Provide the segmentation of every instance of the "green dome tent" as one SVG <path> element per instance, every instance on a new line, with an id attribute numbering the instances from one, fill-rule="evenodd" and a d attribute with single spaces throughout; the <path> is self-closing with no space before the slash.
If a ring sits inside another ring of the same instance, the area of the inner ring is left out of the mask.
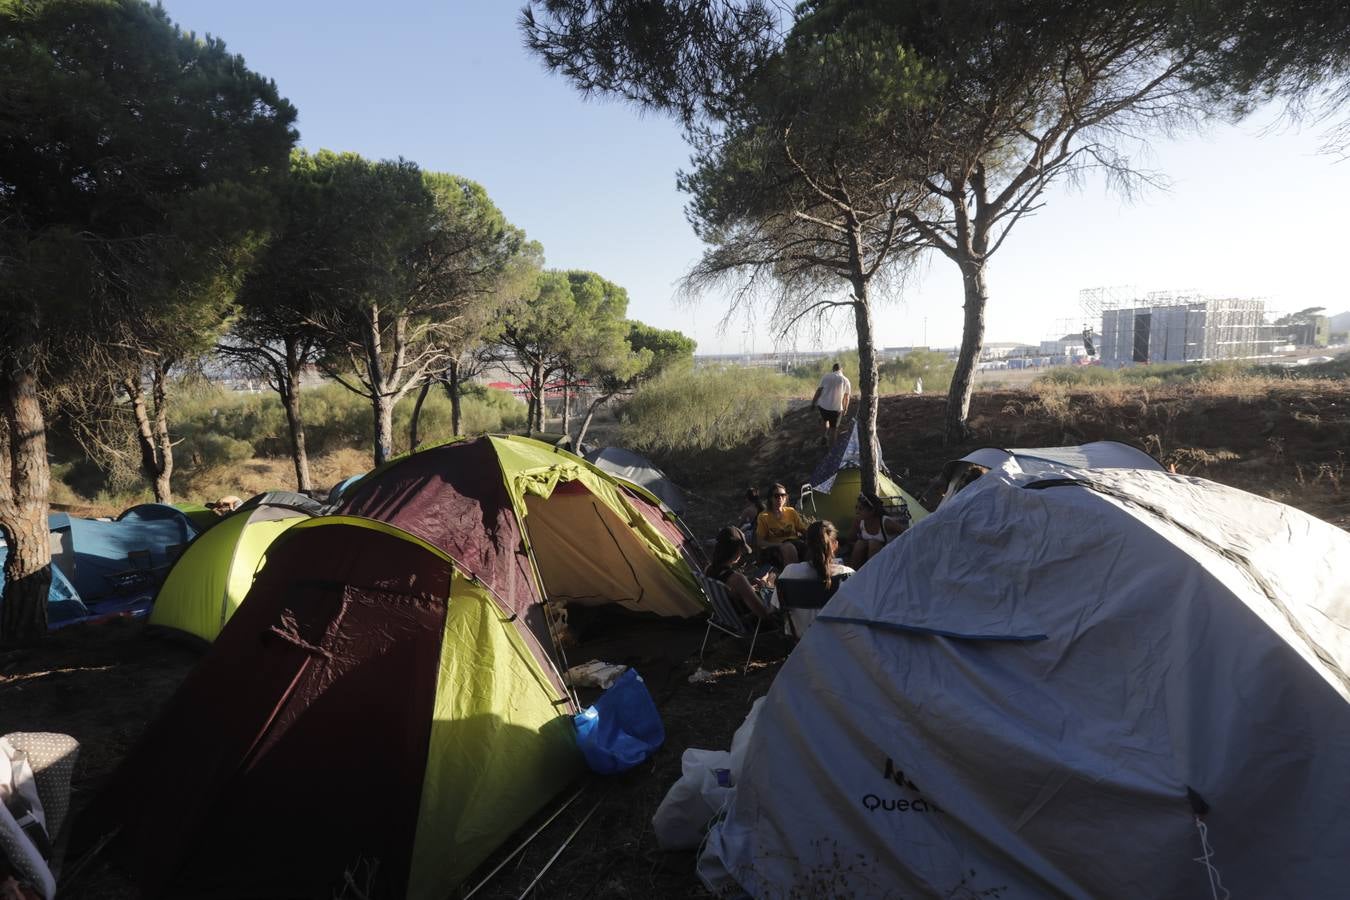
<path id="1" fill-rule="evenodd" d="M 381 522 L 328 515 L 297 524 L 276 544 L 244 603 L 76 827 L 76 853 L 114 834 L 111 848 L 148 896 L 211 896 L 336 897 L 346 871 L 378 865 L 378 896 L 443 899 L 498 846 L 583 770 L 570 723 L 571 704 L 541 668 L 522 625 L 467 567 L 421 539 Z"/>
<path id="2" fill-rule="evenodd" d="M 855 421 L 851 435 L 847 441 L 840 439 L 817 467 L 809 484 L 803 486 L 798 506 L 799 512 L 812 518 L 828 520 L 835 524 L 842 536 L 847 535 L 855 518 L 855 506 L 862 487 L 857 427 Z M 901 504 L 907 509 L 911 522 L 916 523 L 929 514 L 922 505 L 895 482 L 882 463 L 878 481 L 878 494 L 889 515 L 898 515 Z"/>
<path id="3" fill-rule="evenodd" d="M 114 847 L 149 896 L 332 896 L 346 870 L 378 860 L 380 897 L 445 898 L 503 842 L 583 770 L 570 719 L 578 705 L 562 684 L 568 656 L 586 653 L 585 641 L 562 648 L 545 605 L 652 626 L 662 638 L 706 608 L 679 528 L 650 493 L 626 486 L 572 454 L 531 439 L 493 436 L 429 447 L 389 462 L 347 489 L 339 512 L 296 524 L 273 545 L 244 602 L 85 818 L 72 847 L 85 849 L 115 831 Z M 238 514 L 205 535 L 218 538 Z"/>
<path id="4" fill-rule="evenodd" d="M 521 618 L 548 672 L 569 667 L 559 646 L 544 607 L 584 617 L 621 610 L 671 622 L 702 615 L 708 608 L 690 560 L 694 557 L 676 518 L 662 509 L 660 501 L 640 486 L 620 483 L 612 475 L 567 451 L 533 439 L 516 436 L 489 436 L 432 446 L 389 461 L 346 489 L 336 512 L 386 522 L 419 537 L 456 559 L 500 598 L 508 612 Z"/>
<path id="5" fill-rule="evenodd" d="M 270 546 L 280 534 L 312 514 L 298 505 L 267 502 L 264 494 L 257 504 L 247 507 L 220 521 L 191 544 L 173 566 L 158 593 L 149 620 L 151 624 L 184 631 L 212 642 L 247 594 Z"/>

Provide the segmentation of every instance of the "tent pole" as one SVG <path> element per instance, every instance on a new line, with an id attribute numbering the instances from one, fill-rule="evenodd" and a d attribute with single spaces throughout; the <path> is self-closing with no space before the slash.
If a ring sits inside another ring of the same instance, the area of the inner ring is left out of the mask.
<path id="1" fill-rule="evenodd" d="M 563 843 L 526 888 L 519 896 L 518 900 L 524 900 L 542 879 L 552 865 L 565 850 L 591 817 L 599 808 L 603 800 L 597 802 L 567 837 Z"/>
<path id="2" fill-rule="evenodd" d="M 468 900 L 491 881 L 506 865 L 520 853 L 544 830 L 576 800 L 582 795 L 586 788 L 584 784 L 569 798 L 543 823 L 521 843 L 474 887 L 462 896 L 459 900 Z"/>

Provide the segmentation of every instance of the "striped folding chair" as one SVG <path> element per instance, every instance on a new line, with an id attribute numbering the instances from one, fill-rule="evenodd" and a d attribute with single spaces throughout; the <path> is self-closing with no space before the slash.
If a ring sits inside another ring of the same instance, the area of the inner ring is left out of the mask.
<path id="1" fill-rule="evenodd" d="M 700 573 L 696 573 L 702 588 L 710 603 L 710 611 L 703 643 L 700 649 L 699 661 L 701 667 L 709 637 L 714 628 L 726 634 L 739 639 L 748 639 L 750 646 L 743 672 L 745 674 L 753 657 L 753 651 L 762 622 L 757 620 L 752 631 L 742 619 L 735 601 L 725 585 Z"/>

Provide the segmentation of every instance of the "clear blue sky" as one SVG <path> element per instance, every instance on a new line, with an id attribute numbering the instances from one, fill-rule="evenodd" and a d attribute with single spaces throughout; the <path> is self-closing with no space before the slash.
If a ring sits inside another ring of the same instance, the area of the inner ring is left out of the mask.
<path id="1" fill-rule="evenodd" d="M 515 21 L 521 3 L 510 0 L 389 0 L 377 5 L 349 0 L 163 0 L 170 16 L 184 28 L 221 37 L 297 106 L 302 146 L 357 152 L 372 158 L 402 157 L 479 181 L 510 220 L 543 244 L 550 267 L 591 269 L 629 289 L 631 317 L 694 335 L 703 353 L 775 349 L 767 334 L 737 325 L 719 334 L 724 300 L 711 295 L 692 306 L 675 303 L 675 284 L 702 250 L 683 217 L 674 175 L 689 156 L 678 129 L 668 121 L 613 102 L 586 101 L 524 51 Z M 1286 311 L 1322 304 L 1333 314 L 1350 309 L 1350 291 L 1344 274 L 1345 206 L 1350 199 L 1350 164 L 1320 153 L 1317 130 L 1271 130 L 1268 115 L 1237 127 L 1217 126 L 1183 139 L 1157 138 L 1146 165 L 1169 176 L 1173 188 L 1128 202 L 1108 192 L 1100 179 L 1051 190 L 1045 211 L 1021 223 L 991 264 L 987 340 L 1039 341 L 1068 323 L 1084 324 L 1077 300 L 1080 288 L 1128 284 L 1145 291 L 1191 289 L 1218 296 L 1267 297 L 1267 308 Z M 877 314 L 882 345 L 956 345 L 961 329 L 960 282 L 951 263 L 935 256 L 905 290 Z M 852 334 L 846 319 L 824 346 L 846 346 Z"/>

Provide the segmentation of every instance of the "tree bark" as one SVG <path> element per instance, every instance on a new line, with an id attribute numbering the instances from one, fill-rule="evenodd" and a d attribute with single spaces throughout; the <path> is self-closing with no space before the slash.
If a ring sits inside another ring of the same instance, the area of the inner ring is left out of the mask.
<path id="1" fill-rule="evenodd" d="M 948 395 L 945 426 L 945 441 L 949 444 L 961 443 L 969 438 L 970 432 L 967 422 L 973 389 L 975 367 L 982 350 L 985 324 L 985 312 L 988 300 L 984 262 L 967 259 L 961 263 L 964 294 L 964 319 L 962 343 Z"/>
<path id="2" fill-rule="evenodd" d="M 877 395 L 878 373 L 874 344 L 872 315 L 867 283 L 859 279 L 854 279 L 855 299 L 854 308 L 859 358 L 859 396 L 857 416 L 859 439 L 862 485 L 864 490 L 874 494 L 878 493 L 879 475 L 879 457 L 876 433 L 879 399 Z M 841 526 L 845 523 L 834 523 Z"/>
<path id="3" fill-rule="evenodd" d="M 393 456 L 392 445 L 393 434 L 392 421 L 393 406 L 389 397 L 381 391 L 375 390 L 371 397 L 375 428 L 374 455 L 374 465 L 379 466 Z"/>
<path id="4" fill-rule="evenodd" d="M 366 320 L 367 332 L 364 339 L 366 356 L 367 379 L 370 392 L 375 429 L 373 453 L 374 465 L 380 466 L 392 456 L 392 402 L 385 392 L 386 381 L 382 356 L 382 344 L 380 332 L 380 308 L 372 304 Z"/>
<path id="5" fill-rule="evenodd" d="M 151 367 L 152 393 L 151 408 L 147 407 L 139 373 L 123 380 L 122 386 L 130 401 L 137 427 L 137 439 L 141 457 L 141 471 L 153 489 L 156 502 L 171 503 L 172 447 L 168 434 L 165 383 L 167 376 L 167 365 L 157 363 Z"/>
<path id="6" fill-rule="evenodd" d="M 451 403 L 452 419 L 452 436 L 457 437 L 461 434 L 462 412 L 460 385 L 460 365 L 458 359 L 451 359 L 448 364 L 446 388 Z"/>
<path id="7" fill-rule="evenodd" d="M 305 433 L 299 398 L 299 383 L 303 367 L 303 355 L 299 350 L 297 339 L 287 337 L 284 342 L 286 358 L 285 365 L 285 378 L 280 382 L 281 397 L 287 418 L 292 447 L 292 453 L 297 479 L 297 489 L 302 493 L 309 493 L 312 489 L 307 456 Z"/>
<path id="8" fill-rule="evenodd" d="M 419 430 L 420 414 L 433 382 L 429 377 L 423 383 L 419 391 L 411 417 L 409 439 L 410 450 L 416 450 L 420 443 L 419 436 Z"/>
<path id="9" fill-rule="evenodd" d="M 545 397 L 545 388 L 543 382 L 543 367 L 542 362 L 536 362 L 533 366 L 531 372 L 531 389 L 535 398 L 534 419 L 530 424 L 531 431 L 543 432 L 545 417 L 544 411 Z"/>
<path id="10" fill-rule="evenodd" d="M 0 611 L 0 639 L 8 643 L 30 643 L 41 639 L 47 632 L 47 603 L 52 574 L 48 526 L 50 473 L 46 449 L 45 420 L 38 395 L 36 377 L 28 367 L 10 357 L 0 374 L 0 399 L 7 438 L 3 445 L 8 478 L 0 478 L 0 526 L 9 548 L 4 566 L 5 583 Z"/>
<path id="11" fill-rule="evenodd" d="M 570 384 L 571 380 L 569 375 L 564 375 L 562 418 L 561 428 L 562 434 L 570 434 L 570 409 L 571 391 Z"/>
<path id="12" fill-rule="evenodd" d="M 580 453 L 582 444 L 595 415 L 599 407 L 612 398 L 613 394 L 604 394 L 590 403 L 587 412 L 583 420 L 576 439 L 575 446 L 577 452 Z"/>

